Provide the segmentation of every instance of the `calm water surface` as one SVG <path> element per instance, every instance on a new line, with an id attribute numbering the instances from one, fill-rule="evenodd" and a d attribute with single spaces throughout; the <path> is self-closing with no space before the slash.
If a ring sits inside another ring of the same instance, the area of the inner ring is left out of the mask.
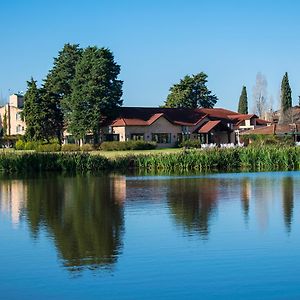
<path id="1" fill-rule="evenodd" d="M 0 299 L 200 299 L 300 299 L 300 172 L 284 173 L 226 174 L 184 177 L 169 176 L 132 176 L 106 175 L 66 176 L 54 174 L 41 177 L 0 178 Z"/>

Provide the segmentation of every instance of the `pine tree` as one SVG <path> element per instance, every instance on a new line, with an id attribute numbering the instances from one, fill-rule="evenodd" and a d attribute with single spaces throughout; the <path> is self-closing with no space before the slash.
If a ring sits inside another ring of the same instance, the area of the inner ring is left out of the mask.
<path id="1" fill-rule="evenodd" d="M 45 122 L 44 126 L 48 136 L 56 137 L 61 140 L 64 122 L 63 112 L 67 113 L 68 107 L 68 103 L 72 90 L 72 81 L 74 80 L 76 65 L 81 58 L 83 50 L 79 46 L 78 44 L 65 44 L 62 50 L 61 50 L 56 58 L 54 58 L 54 63 L 53 67 L 49 72 L 44 82 L 42 93 L 42 99 L 44 103 L 47 116 Z"/>
<path id="2" fill-rule="evenodd" d="M 239 97 L 238 112 L 241 114 L 248 114 L 248 100 L 246 86 L 243 86 L 240 98 Z"/>
<path id="3" fill-rule="evenodd" d="M 214 107 L 218 99 L 216 95 L 212 94 L 212 92 L 208 89 L 206 85 L 207 81 L 207 75 L 202 72 L 196 75 L 188 76 L 188 75 L 181 79 L 179 83 L 174 85 L 170 88 L 170 92 L 165 102 L 165 107 L 170 107 L 195 108 L 199 107 L 210 108 Z"/>
<path id="4" fill-rule="evenodd" d="M 36 84 L 36 82 L 32 77 L 31 80 L 27 82 L 28 88 L 24 98 L 24 105 L 23 116 L 25 120 L 26 124 L 26 128 L 25 137 L 26 140 L 34 141 L 43 140 L 45 139 L 44 130 L 43 126 L 45 118 L 44 112 L 43 105 L 41 98 L 40 92 Z"/>
<path id="5" fill-rule="evenodd" d="M 78 44 L 73 44 L 66 43 L 61 51 L 59 51 L 58 55 L 54 60 L 53 68 L 49 72 L 44 82 L 44 87 L 50 92 L 56 94 L 62 98 L 71 94 L 71 87 L 75 74 L 75 70 L 77 62 L 79 61 L 82 55 L 82 50 Z"/>
<path id="6" fill-rule="evenodd" d="M 289 123 L 291 120 L 292 97 L 291 92 L 292 94 L 291 89 L 289 83 L 288 75 L 287 71 L 283 77 L 281 85 L 281 112 L 280 123 Z"/>
<path id="7" fill-rule="evenodd" d="M 77 63 L 75 77 L 72 86 L 72 92 L 69 103 L 69 109 L 67 115 L 68 130 L 77 138 L 83 139 L 88 132 L 93 133 L 94 143 L 98 143 L 100 132 L 101 122 L 105 118 L 112 116 L 118 107 L 122 105 L 122 86 L 123 82 L 117 79 L 120 72 L 120 66 L 114 61 L 114 57 L 111 51 L 105 48 L 89 47 L 84 50 L 81 60 Z"/>

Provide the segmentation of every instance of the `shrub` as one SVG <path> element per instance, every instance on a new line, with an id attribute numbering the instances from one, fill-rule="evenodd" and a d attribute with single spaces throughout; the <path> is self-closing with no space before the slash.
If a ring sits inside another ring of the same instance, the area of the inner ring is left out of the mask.
<path id="1" fill-rule="evenodd" d="M 271 135 L 261 135 L 257 134 L 257 135 L 252 134 L 247 137 L 251 140 L 251 143 L 249 144 L 251 147 L 264 146 L 293 146 L 294 144 L 294 140 L 292 136 L 290 135 L 281 136 Z"/>
<path id="2" fill-rule="evenodd" d="M 156 144 L 155 142 L 139 141 L 134 141 L 118 142 L 114 141 L 112 142 L 103 142 L 100 146 L 100 150 L 109 151 L 115 151 L 134 150 L 148 150 L 155 149 L 157 145 Z"/>
<path id="3" fill-rule="evenodd" d="M 85 151 L 83 152 L 89 151 L 93 151 L 94 150 L 94 146 L 91 144 L 85 144 L 80 147 L 81 151 Z"/>
<path id="4" fill-rule="evenodd" d="M 192 148 L 199 148 L 201 147 L 200 142 L 199 140 L 186 140 L 184 141 L 183 141 L 180 143 L 179 144 L 180 149 L 181 147 Z"/>
<path id="5" fill-rule="evenodd" d="M 42 142 L 34 141 L 27 141 L 24 146 L 24 150 L 36 150 L 41 143 Z"/>
<path id="6" fill-rule="evenodd" d="M 22 140 L 18 140 L 15 145 L 15 149 L 18 150 L 24 150 L 25 146 L 25 142 Z"/>
<path id="7" fill-rule="evenodd" d="M 51 144 L 42 144 L 37 146 L 36 150 L 39 152 L 57 152 L 61 150 L 61 146 L 57 143 L 53 143 Z"/>
<path id="8" fill-rule="evenodd" d="M 76 144 L 64 144 L 63 146 L 62 144 L 61 151 L 69 152 L 80 151 L 80 146 Z"/>

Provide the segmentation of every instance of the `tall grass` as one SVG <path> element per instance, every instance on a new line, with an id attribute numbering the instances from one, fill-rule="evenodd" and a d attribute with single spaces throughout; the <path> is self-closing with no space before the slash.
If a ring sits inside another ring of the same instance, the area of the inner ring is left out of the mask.
<path id="1" fill-rule="evenodd" d="M 255 148 L 250 147 L 246 148 L 223 149 L 197 150 L 184 151 L 180 153 L 144 156 L 139 156 L 135 158 L 137 168 L 139 169 L 173 171 L 186 171 L 190 170 L 197 171 L 232 171 L 237 170 L 260 171 L 296 170 L 300 170 L 300 148 L 294 147 L 265 147 Z"/>
<path id="2" fill-rule="evenodd" d="M 199 172 L 216 171 L 235 171 L 239 170 L 260 171 L 300 170 L 300 147 L 265 147 L 255 147 L 227 149 L 218 149 L 204 150 L 198 149 L 181 151 L 181 152 L 161 154 L 154 153 L 141 155 L 121 156 L 122 157 L 109 158 L 99 155 L 91 155 L 88 153 L 77 152 L 45 153 L 34 152 L 30 153 L 14 152 L 4 152 L 0 154 L 0 170 L 7 172 L 32 171 L 82 171 L 80 172 L 106 170 L 111 171 L 116 170 L 120 171 L 135 170 L 157 172 L 155 171 L 174 172 L 180 172 L 195 171 Z"/>
<path id="3" fill-rule="evenodd" d="M 106 170 L 110 168 L 110 163 L 108 159 L 102 156 L 96 156 L 90 155 L 86 153 L 41 153 L 37 152 L 27 153 L 5 152 L 0 154 L 0 170 L 10 173 L 14 172 L 39 171 L 91 171 Z"/>

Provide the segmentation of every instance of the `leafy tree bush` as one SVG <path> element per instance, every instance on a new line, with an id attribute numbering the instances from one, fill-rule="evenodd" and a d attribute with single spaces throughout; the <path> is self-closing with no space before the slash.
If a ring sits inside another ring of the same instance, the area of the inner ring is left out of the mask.
<path id="1" fill-rule="evenodd" d="M 182 141 L 181 144 L 180 142 L 178 146 L 181 148 L 181 147 L 192 148 L 201 148 L 201 146 L 199 140 L 184 140 L 186 141 Z"/>
<path id="2" fill-rule="evenodd" d="M 95 150 L 94 146 L 91 144 L 85 144 L 81 146 L 80 149 L 80 150 L 85 152 L 86 151 L 91 151 Z"/>
<path id="3" fill-rule="evenodd" d="M 189 76 L 188 75 L 181 79 L 179 83 L 175 84 L 170 88 L 170 92 L 165 102 L 165 107 L 195 108 L 199 107 L 210 108 L 214 107 L 218 99 L 217 96 L 210 91 L 207 86 L 207 75 L 203 72 L 195 75 Z"/>
<path id="4" fill-rule="evenodd" d="M 50 144 L 41 144 L 37 146 L 36 151 L 41 152 L 57 152 L 61 150 L 61 146 L 57 143 L 52 143 Z"/>
<path id="5" fill-rule="evenodd" d="M 22 140 L 18 140 L 15 145 L 15 149 L 18 150 L 24 150 L 25 146 L 25 142 Z"/>
<path id="6" fill-rule="evenodd" d="M 80 151 L 80 146 L 76 144 L 64 144 L 63 146 L 62 144 L 61 151 L 68 152 Z"/>
<path id="7" fill-rule="evenodd" d="M 266 146 L 273 146 L 271 145 L 278 146 L 292 146 L 294 145 L 294 141 L 293 136 L 289 135 L 282 136 L 270 135 L 258 135 L 260 134 L 254 135 L 255 134 L 247 136 L 251 142 L 250 144 L 249 142 L 249 146 L 253 147 Z"/>
<path id="8" fill-rule="evenodd" d="M 136 150 L 150 150 L 155 149 L 157 145 L 153 142 L 139 141 L 135 141 L 117 142 L 114 141 L 110 142 L 103 142 L 100 146 L 100 150 L 109 151 L 117 151 Z"/>
<path id="9" fill-rule="evenodd" d="M 24 145 L 24 150 L 36 150 L 41 143 L 40 141 L 27 141 Z"/>

